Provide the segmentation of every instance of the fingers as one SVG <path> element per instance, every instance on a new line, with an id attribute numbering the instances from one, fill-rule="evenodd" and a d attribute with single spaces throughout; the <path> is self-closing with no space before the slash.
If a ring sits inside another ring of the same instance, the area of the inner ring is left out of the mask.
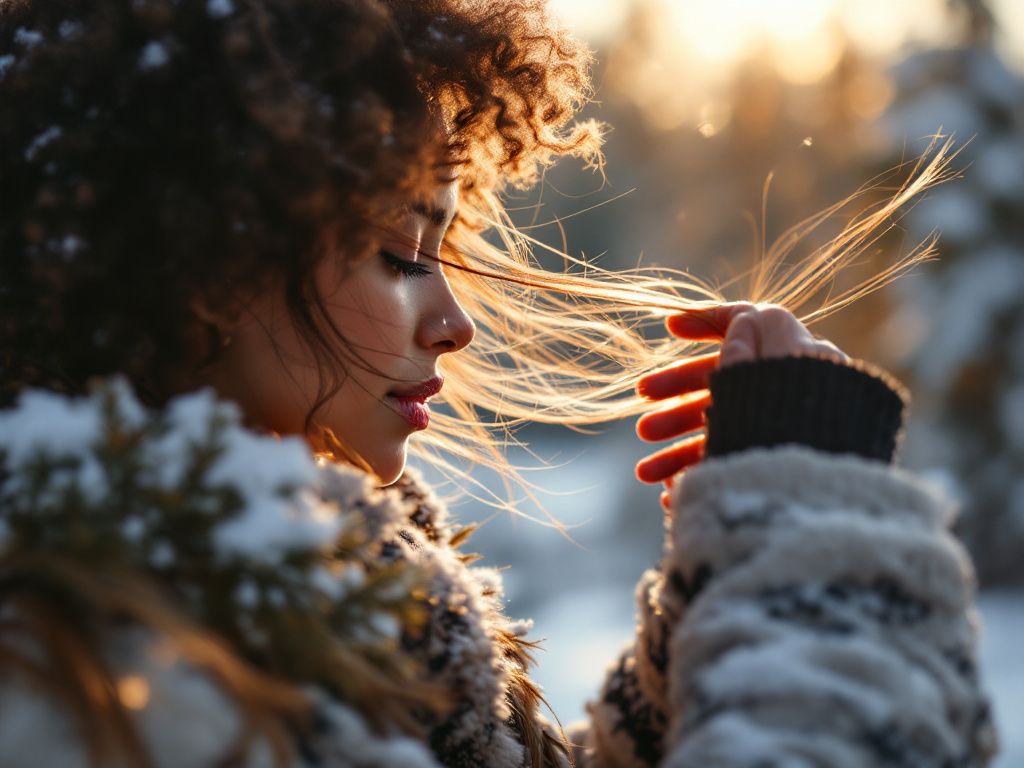
<path id="1" fill-rule="evenodd" d="M 636 466 L 636 475 L 639 480 L 646 483 L 654 483 L 661 482 L 671 477 L 683 469 L 700 461 L 706 440 L 705 435 L 699 434 L 675 444 L 641 460 Z"/>
<path id="2" fill-rule="evenodd" d="M 724 338 L 732 321 L 739 315 L 757 308 L 749 302 L 731 302 L 688 311 L 668 317 L 665 324 L 672 334 L 689 340 L 700 341 L 718 341 Z"/>
<path id="3" fill-rule="evenodd" d="M 636 426 L 636 432 L 640 439 L 650 442 L 672 439 L 689 432 L 701 429 L 705 422 L 704 412 L 711 402 L 710 394 L 706 390 L 682 402 L 662 410 L 646 414 L 640 417 Z"/>
<path id="4" fill-rule="evenodd" d="M 658 400 L 681 395 L 707 388 L 709 375 L 718 366 L 719 352 L 714 352 L 690 358 L 656 372 L 645 375 L 638 381 L 637 390 L 641 396 L 654 400 Z"/>
<path id="5" fill-rule="evenodd" d="M 668 318 L 666 324 L 670 332 L 685 339 L 699 341 L 721 342 L 719 363 L 722 367 L 750 360 L 803 355 L 825 357 L 842 363 L 850 359 L 836 345 L 826 340 L 816 338 L 804 324 L 790 311 L 778 305 L 766 304 L 755 305 L 748 302 L 734 302 L 686 311 Z"/>
<path id="6" fill-rule="evenodd" d="M 678 397 L 684 400 L 639 418 L 636 430 L 641 439 L 651 441 L 673 439 L 702 429 L 705 422 L 704 414 L 711 401 L 708 385 L 710 375 L 716 368 L 766 358 L 807 355 L 825 357 L 844 363 L 849 358 L 831 342 L 816 338 L 800 320 L 788 310 L 776 305 L 735 302 L 686 311 L 668 318 L 665 323 L 671 333 L 687 340 L 722 343 L 719 351 L 688 359 L 640 378 L 637 389 L 640 395 L 654 401 Z M 707 436 L 702 431 L 649 456 L 635 465 L 638 480 L 649 483 L 665 481 L 668 488 L 674 475 L 702 459 Z M 663 505 L 667 504 L 667 492 L 661 496 Z"/>
<path id="7" fill-rule="evenodd" d="M 720 365 L 724 367 L 742 362 L 755 360 L 762 356 L 763 348 L 761 329 L 756 315 L 752 313 L 746 313 L 735 318 L 731 324 L 725 336 L 720 353 Z"/>

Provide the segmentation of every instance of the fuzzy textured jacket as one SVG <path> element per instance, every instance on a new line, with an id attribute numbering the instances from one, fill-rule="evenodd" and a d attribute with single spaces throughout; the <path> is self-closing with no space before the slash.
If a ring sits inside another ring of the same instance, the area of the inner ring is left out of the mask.
<path id="1" fill-rule="evenodd" d="M 715 376 L 707 459 L 676 479 L 663 558 L 639 583 L 636 638 L 612 664 L 586 721 L 562 733 L 541 716 L 529 669 L 528 625 L 503 616 L 500 575 L 459 552 L 466 535 L 412 472 L 383 491 L 354 469 L 318 462 L 297 441 L 258 436 L 240 427 L 237 411 L 204 392 L 180 398 L 156 415 L 140 408 L 123 382 L 113 382 L 84 399 L 30 391 L 0 417 L 0 766 L 137 765 L 197 768 L 274 765 L 402 768 L 539 766 L 713 768 L 967 768 L 986 765 L 995 748 L 991 720 L 975 666 L 975 621 L 970 563 L 948 531 L 952 510 L 917 478 L 889 464 L 902 406 L 892 383 L 864 370 L 818 360 L 790 359 L 734 367 Z M 301 695 L 304 712 L 280 729 L 253 715 L 263 704 L 238 682 L 249 671 Z M 98 736 L 111 721 L 124 722 L 127 748 Z"/>

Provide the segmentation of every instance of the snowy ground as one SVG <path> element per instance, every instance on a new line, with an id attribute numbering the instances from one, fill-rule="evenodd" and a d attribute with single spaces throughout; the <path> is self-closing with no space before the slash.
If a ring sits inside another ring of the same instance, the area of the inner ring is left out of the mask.
<path id="1" fill-rule="evenodd" d="M 1024 721 L 1020 715 L 1024 710 L 1024 656 L 1021 652 L 1021 639 L 1024 635 L 1024 593 L 994 592 L 982 595 L 980 604 L 984 625 L 981 647 L 981 662 L 988 689 L 993 698 L 1002 744 L 1002 751 L 994 768 L 1017 768 L 1024 765 Z"/>

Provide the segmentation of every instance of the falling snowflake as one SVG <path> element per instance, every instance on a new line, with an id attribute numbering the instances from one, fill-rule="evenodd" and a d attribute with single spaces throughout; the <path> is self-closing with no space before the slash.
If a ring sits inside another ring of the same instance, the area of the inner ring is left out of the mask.
<path id="1" fill-rule="evenodd" d="M 44 36 L 40 32 L 23 28 L 20 28 L 15 31 L 14 38 L 14 42 L 30 49 L 43 42 Z"/>
<path id="2" fill-rule="evenodd" d="M 139 69 L 146 70 L 156 69 L 166 65 L 169 60 L 169 55 L 166 49 L 161 43 L 154 41 L 150 41 L 143 49 L 139 58 Z"/>
<path id="3" fill-rule="evenodd" d="M 58 126 L 52 126 L 35 137 L 26 149 L 24 155 L 26 160 L 32 162 L 42 149 L 62 135 L 62 129 Z"/>
<path id="4" fill-rule="evenodd" d="M 208 15 L 216 19 L 224 18 L 234 13 L 235 7 L 232 0 L 208 0 L 206 7 Z"/>

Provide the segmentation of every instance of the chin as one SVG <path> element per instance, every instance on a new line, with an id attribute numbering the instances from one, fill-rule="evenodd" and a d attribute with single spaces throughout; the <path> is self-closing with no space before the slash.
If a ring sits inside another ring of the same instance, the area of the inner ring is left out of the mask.
<path id="1" fill-rule="evenodd" d="M 395 453 L 376 457 L 372 461 L 368 462 L 380 481 L 381 486 L 391 485 L 399 479 L 405 469 L 407 454 L 404 442 Z"/>

